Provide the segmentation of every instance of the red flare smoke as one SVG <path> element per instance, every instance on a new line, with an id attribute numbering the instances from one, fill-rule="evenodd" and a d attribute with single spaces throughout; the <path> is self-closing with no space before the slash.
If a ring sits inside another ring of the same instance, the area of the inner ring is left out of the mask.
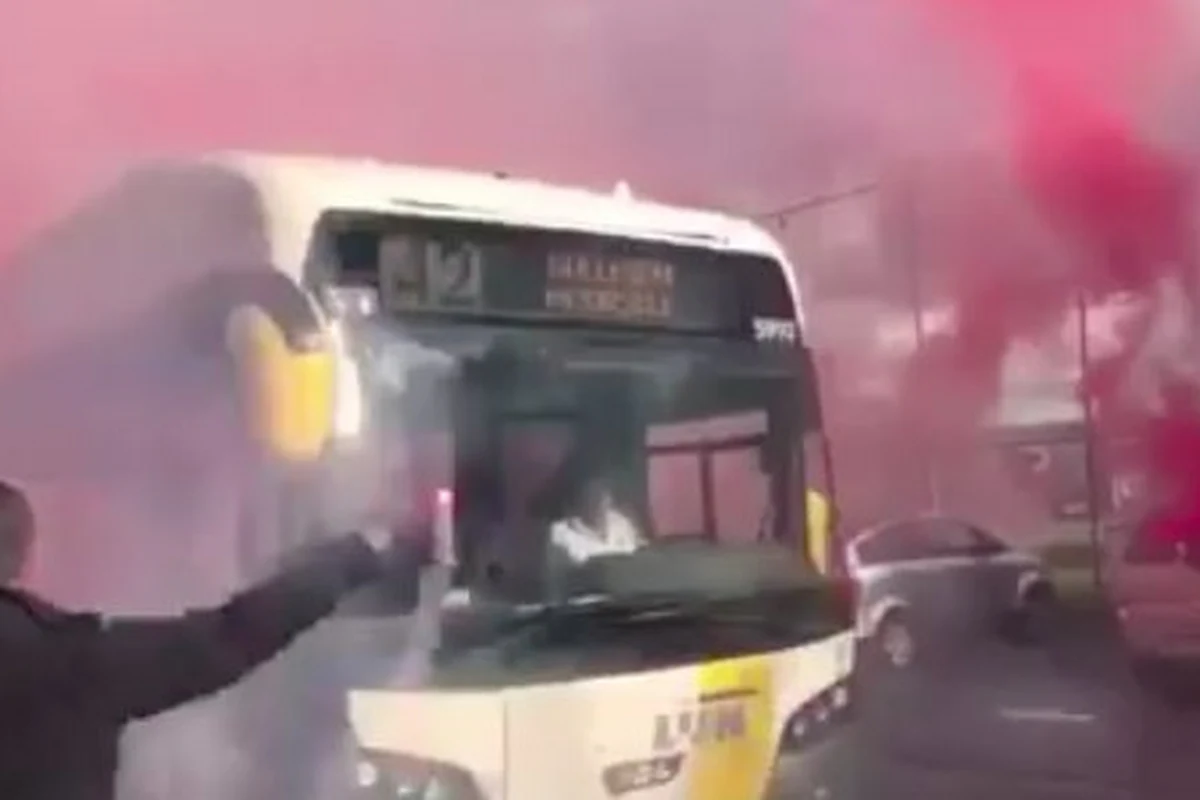
<path id="1" fill-rule="evenodd" d="M 1171 6 L 1144 0 L 955 0 L 931 5 L 943 29 L 989 56 L 1010 87 L 1008 107 L 1011 175 L 1059 252 L 1053 259 L 1024 253 L 1025 261 L 1004 261 L 1013 255 L 1002 242 L 1020 234 L 1000 223 L 980 222 L 993 233 L 952 269 L 959 273 L 954 287 L 957 326 L 950 338 L 923 353 L 911 369 L 922 385 L 932 373 L 976 376 L 973 383 L 984 386 L 973 414 L 994 397 L 1002 360 L 1016 339 L 1036 336 L 1067 313 L 1081 296 L 1094 305 L 1122 293 L 1135 293 L 1151 307 L 1124 335 L 1120 353 L 1091 365 L 1081 385 L 1106 433 L 1136 434 L 1144 467 L 1162 506 L 1163 531 L 1172 535 L 1200 535 L 1200 448 L 1200 418 L 1194 398 L 1200 387 L 1178 381 L 1184 365 L 1160 354 L 1149 376 L 1155 404 L 1130 405 L 1128 389 L 1136 367 L 1154 354 L 1147 353 L 1148 333 L 1162 308 L 1155 298 L 1163 291 L 1192 292 L 1198 265 L 1195 256 L 1195 173 L 1188 158 L 1149 139 L 1169 110 L 1150 108 L 1146 99 L 1170 96 L 1174 77 L 1164 66 L 1185 43 L 1171 32 L 1181 29 Z M 1200 356 L 1187 349 L 1185 361 Z"/>

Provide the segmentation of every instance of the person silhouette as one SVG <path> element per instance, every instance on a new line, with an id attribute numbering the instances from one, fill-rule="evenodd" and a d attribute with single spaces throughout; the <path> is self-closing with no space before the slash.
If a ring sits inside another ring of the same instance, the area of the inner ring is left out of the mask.
<path id="1" fill-rule="evenodd" d="M 346 535 L 292 552 L 289 565 L 270 578 L 240 592 L 218 607 L 163 618 L 125 619 L 63 610 L 18 585 L 36 536 L 36 517 L 23 491 L 0 480 L 0 708 L 0 796 L 10 800 L 111 800 L 114 790 L 119 738 L 127 723 L 163 712 L 231 685 L 287 647 L 302 633 L 333 612 L 345 596 L 386 576 L 415 551 L 384 529 Z"/>

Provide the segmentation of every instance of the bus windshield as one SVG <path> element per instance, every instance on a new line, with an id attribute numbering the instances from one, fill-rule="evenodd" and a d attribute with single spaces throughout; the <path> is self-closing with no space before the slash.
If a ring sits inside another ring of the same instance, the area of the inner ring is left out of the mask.
<path id="1" fill-rule="evenodd" d="M 668 346 L 637 340 L 618 344 L 589 341 L 589 335 L 518 336 L 482 326 L 412 326 L 375 321 L 356 336 L 361 379 L 368 390 L 371 437 L 387 462 L 395 505 L 407 525 L 431 526 L 438 491 L 453 491 L 460 566 L 458 583 L 480 598 L 517 603 L 551 602 L 613 594 L 635 595 L 752 593 L 759 582 L 781 581 L 776 545 L 801 535 L 802 469 L 796 448 L 783 443 L 800 440 L 805 408 L 796 372 L 784 360 L 750 359 L 695 344 Z M 709 561 L 720 554 L 762 552 L 762 564 L 748 573 L 713 568 Z M 799 573 L 799 555 L 787 559 L 788 574 Z M 694 573 L 668 566 L 692 563 Z"/>

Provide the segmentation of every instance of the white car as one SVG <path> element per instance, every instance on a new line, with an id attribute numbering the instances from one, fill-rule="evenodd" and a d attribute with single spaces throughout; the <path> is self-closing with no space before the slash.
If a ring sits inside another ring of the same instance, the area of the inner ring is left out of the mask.
<path id="1" fill-rule="evenodd" d="M 1041 628 L 1054 601 L 1054 588 L 1041 562 L 1035 556 L 1016 550 L 1002 540 L 969 523 L 952 518 L 929 516 L 889 522 L 865 530 L 847 542 L 846 569 L 857 587 L 858 635 L 871 655 L 896 668 L 909 666 L 931 645 L 955 642 L 959 636 L 994 632 L 1005 626 L 1028 635 Z"/>

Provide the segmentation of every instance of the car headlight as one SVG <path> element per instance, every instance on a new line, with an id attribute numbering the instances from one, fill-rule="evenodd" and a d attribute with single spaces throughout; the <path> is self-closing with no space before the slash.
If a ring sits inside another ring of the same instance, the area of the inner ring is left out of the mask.
<path id="1" fill-rule="evenodd" d="M 355 797 L 364 800 L 462 800 L 482 800 L 482 794 L 470 773 L 454 765 L 419 758 L 405 754 L 377 751 L 361 751 L 356 764 L 355 777 L 357 792 Z"/>

